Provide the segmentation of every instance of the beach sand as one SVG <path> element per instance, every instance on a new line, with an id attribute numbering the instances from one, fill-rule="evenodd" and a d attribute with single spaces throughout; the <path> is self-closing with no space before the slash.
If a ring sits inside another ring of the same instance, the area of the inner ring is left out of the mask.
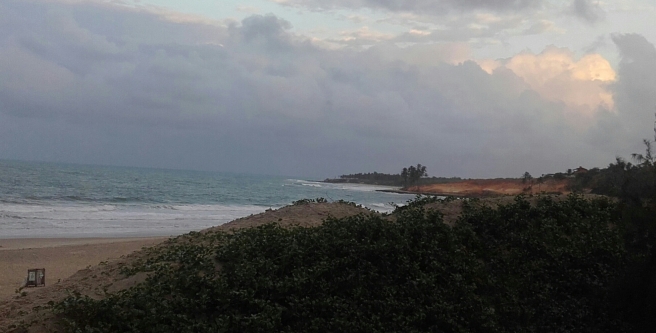
<path id="1" fill-rule="evenodd" d="M 46 285 L 51 285 L 70 276 L 80 270 L 90 266 L 94 266 L 103 261 L 116 259 L 140 249 L 145 246 L 152 246 L 166 239 L 166 237 L 158 237 L 154 238 L 57 238 L 35 239 L 0 239 L 0 300 L 11 297 L 22 284 L 27 276 L 27 270 L 34 268 L 46 268 Z"/>

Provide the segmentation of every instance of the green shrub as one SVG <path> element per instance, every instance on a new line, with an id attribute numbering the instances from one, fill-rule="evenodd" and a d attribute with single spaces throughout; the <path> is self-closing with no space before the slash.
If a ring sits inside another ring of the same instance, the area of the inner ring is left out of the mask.
<path id="1" fill-rule="evenodd" d="M 521 196 L 512 204 L 495 208 L 468 207 L 453 228 L 443 224 L 441 213 L 424 211 L 421 205 L 413 204 L 397 212 L 395 223 L 373 215 L 360 215 L 342 219 L 329 219 L 320 227 L 287 229 L 272 224 L 228 234 L 219 233 L 195 234 L 162 248 L 149 259 L 127 269 L 126 273 L 150 272 L 145 283 L 99 300 L 73 295 L 55 307 L 69 332 L 468 332 L 605 332 L 627 328 L 611 313 L 608 299 L 615 282 L 620 276 L 626 261 L 621 228 L 614 223 L 611 204 L 605 201 L 588 201 L 574 196 L 560 203 L 547 198 L 532 206 Z"/>
<path id="2" fill-rule="evenodd" d="M 313 203 L 326 203 L 329 201 L 328 200 L 322 197 L 314 199 L 302 199 L 295 201 L 292 202 L 292 205 L 296 206 L 303 205 L 307 205 Z"/>

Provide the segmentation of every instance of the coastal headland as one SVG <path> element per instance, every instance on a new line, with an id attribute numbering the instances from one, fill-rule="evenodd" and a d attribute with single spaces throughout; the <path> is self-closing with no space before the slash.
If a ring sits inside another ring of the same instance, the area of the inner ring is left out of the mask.
<path id="1" fill-rule="evenodd" d="M 404 168 L 400 173 L 396 174 L 374 172 L 347 174 L 334 178 L 329 178 L 322 181 L 326 183 L 343 183 L 377 185 L 392 187 L 397 189 L 381 189 L 380 192 L 432 195 L 454 197 L 482 198 L 509 195 L 530 194 L 570 194 L 575 188 L 577 193 L 589 193 L 592 179 L 599 174 L 600 170 L 596 168 L 591 172 L 581 167 L 551 174 L 544 174 L 539 177 L 535 178 L 527 172 L 520 178 L 465 179 L 458 177 L 429 177 L 425 166 L 417 165 Z"/>
<path id="2" fill-rule="evenodd" d="M 411 186 L 397 190 L 380 190 L 380 191 L 410 194 L 416 194 L 461 197 L 476 198 L 493 197 L 506 195 L 533 194 L 538 194 L 542 193 L 551 194 L 567 194 L 571 193 L 570 186 L 570 181 L 566 179 L 559 180 L 553 179 L 546 180 L 540 183 L 529 183 L 525 182 L 520 179 L 472 179 L 453 182 Z"/>

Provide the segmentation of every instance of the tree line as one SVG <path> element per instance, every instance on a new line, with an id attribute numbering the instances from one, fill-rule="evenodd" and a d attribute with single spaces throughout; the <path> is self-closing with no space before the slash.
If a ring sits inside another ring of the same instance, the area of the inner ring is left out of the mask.
<path id="1" fill-rule="evenodd" d="M 417 166 L 404 167 L 402 170 L 401 174 L 400 174 L 403 180 L 405 186 L 411 186 L 417 184 L 422 177 L 427 177 L 428 175 L 426 169 L 426 167 L 418 163 Z"/>
<path id="2" fill-rule="evenodd" d="M 429 179 L 425 178 L 428 177 L 427 168 L 421 164 L 417 164 L 416 166 L 412 165 L 408 167 L 404 167 L 400 173 L 396 174 L 391 174 L 375 172 L 367 173 L 358 173 L 341 175 L 336 179 L 326 179 L 325 182 L 336 183 L 360 183 L 395 186 L 401 186 L 405 187 L 418 185 L 422 179 L 426 179 L 430 183 L 444 183 L 462 180 L 458 177 L 447 178 L 445 177 L 433 177 Z"/>

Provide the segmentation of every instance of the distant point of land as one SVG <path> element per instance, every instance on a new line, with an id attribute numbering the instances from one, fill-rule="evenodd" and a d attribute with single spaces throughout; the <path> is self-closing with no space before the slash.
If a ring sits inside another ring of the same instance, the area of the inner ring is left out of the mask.
<path id="1" fill-rule="evenodd" d="M 584 193 L 590 193 L 595 181 L 603 171 L 596 168 L 589 171 L 583 168 L 570 169 L 566 172 L 543 175 L 535 179 L 527 172 L 520 178 L 470 179 L 463 179 L 459 177 L 428 177 L 425 168 L 420 164 L 416 167 L 404 168 L 400 174 L 390 174 L 374 172 L 368 173 L 347 174 L 331 179 L 326 179 L 322 182 L 331 183 L 346 183 L 391 186 L 399 189 L 387 189 L 379 191 L 396 193 L 464 197 L 491 197 L 507 195 L 532 194 L 568 194 L 573 192 Z"/>

